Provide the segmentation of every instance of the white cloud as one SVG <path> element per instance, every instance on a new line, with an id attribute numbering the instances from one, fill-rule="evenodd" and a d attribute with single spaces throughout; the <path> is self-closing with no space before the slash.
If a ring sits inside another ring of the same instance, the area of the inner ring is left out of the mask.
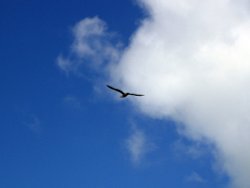
<path id="1" fill-rule="evenodd" d="M 249 114 L 250 110 L 250 57 L 249 53 L 250 45 L 250 18 L 248 1 L 244 0 L 191 0 L 187 1 L 181 0 L 138 0 L 148 13 L 148 17 L 143 20 L 141 25 L 131 38 L 131 42 L 120 58 L 120 51 L 117 45 L 112 45 L 107 34 L 105 24 L 98 18 L 87 18 L 78 23 L 73 29 L 75 38 L 72 47 L 72 53 L 76 60 L 70 56 L 60 63 L 64 69 L 81 65 L 84 60 L 91 60 L 95 65 L 110 59 L 111 64 L 109 68 L 114 82 L 118 83 L 129 90 L 145 93 L 145 97 L 131 99 L 142 112 L 154 118 L 170 118 L 183 125 L 182 130 L 185 135 L 197 142 L 205 140 L 215 146 L 217 163 L 232 177 L 232 187 L 239 188 L 249 188 L 250 160 L 250 118 Z M 145 149 L 145 135 L 137 129 L 127 142 L 133 161 L 139 161 Z M 120 60 L 118 64 L 113 63 Z"/>
<path id="2" fill-rule="evenodd" d="M 115 34 L 111 34 L 110 32 L 107 32 L 107 27 L 104 21 L 103 21 L 97 17 L 92 18 L 86 18 L 77 23 L 72 29 L 73 38 L 74 38 L 73 42 L 71 46 L 70 52 L 68 56 L 60 55 L 57 59 L 57 63 L 58 67 L 67 73 L 72 72 L 77 73 L 83 64 L 89 65 L 94 68 L 98 68 L 102 67 L 108 63 L 114 63 L 118 61 L 120 56 L 121 46 L 119 42 L 115 41 Z"/>
<path id="3" fill-rule="evenodd" d="M 206 180 L 200 175 L 196 172 L 192 172 L 189 176 L 186 177 L 186 181 L 192 183 L 206 183 Z"/>
<path id="4" fill-rule="evenodd" d="M 138 164 L 144 158 L 146 154 L 153 150 L 153 145 L 146 136 L 144 132 L 136 127 L 133 127 L 132 130 L 131 134 L 125 143 L 130 155 L 131 159 L 134 164 Z"/>
<path id="5" fill-rule="evenodd" d="M 112 71 L 113 77 L 125 87 L 131 90 L 136 90 L 146 94 L 144 98 L 135 98 L 133 102 L 145 113 L 155 118 L 170 118 L 184 125 L 184 132 L 188 137 L 198 141 L 207 140 L 214 144 L 221 166 L 232 178 L 232 187 L 249 188 L 250 160 L 250 115 L 250 86 L 250 57 L 249 53 L 250 45 L 250 22 L 246 1 L 219 0 L 192 0 L 188 1 L 178 0 L 140 0 L 149 13 L 149 17 L 145 19 L 133 36 L 131 43 L 124 53 L 119 64 Z"/>
<path id="6" fill-rule="evenodd" d="M 197 159 L 202 157 L 208 154 L 208 148 L 209 148 L 213 147 L 211 146 L 207 143 L 208 144 L 198 142 L 192 143 L 186 143 L 180 139 L 176 141 L 175 141 L 173 145 L 173 150 L 175 153 L 175 154 L 177 157 L 182 159 L 187 157 L 191 157 L 193 159 Z"/>

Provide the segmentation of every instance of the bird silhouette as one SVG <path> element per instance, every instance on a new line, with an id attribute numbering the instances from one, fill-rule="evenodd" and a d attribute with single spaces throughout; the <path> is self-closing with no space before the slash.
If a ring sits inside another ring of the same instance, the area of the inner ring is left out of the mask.
<path id="1" fill-rule="evenodd" d="M 121 94 L 120 98 L 124 98 L 128 96 L 128 95 L 137 96 L 143 96 L 145 95 L 132 93 L 124 92 L 121 90 L 113 87 L 109 85 L 106 86 L 111 89 L 120 93 L 121 93 Z"/>

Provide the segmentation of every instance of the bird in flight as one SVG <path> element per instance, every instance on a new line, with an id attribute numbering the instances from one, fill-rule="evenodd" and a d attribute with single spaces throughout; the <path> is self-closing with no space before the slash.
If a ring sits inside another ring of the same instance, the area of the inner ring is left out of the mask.
<path id="1" fill-rule="evenodd" d="M 132 93 L 124 92 L 121 90 L 113 87 L 109 85 L 106 86 L 111 89 L 120 93 L 121 93 L 121 94 L 120 98 L 124 98 L 128 96 L 128 95 L 137 96 L 143 96 L 145 95 Z"/>

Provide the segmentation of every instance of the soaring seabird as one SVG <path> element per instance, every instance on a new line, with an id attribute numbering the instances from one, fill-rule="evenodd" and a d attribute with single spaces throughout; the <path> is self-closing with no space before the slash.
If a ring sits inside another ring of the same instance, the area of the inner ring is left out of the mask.
<path id="1" fill-rule="evenodd" d="M 113 87 L 109 85 L 106 86 L 111 89 L 120 93 L 121 93 L 121 96 L 119 97 L 124 98 L 128 96 L 128 95 L 137 96 L 145 96 L 141 94 L 136 94 L 132 93 L 124 92 L 121 90 Z"/>

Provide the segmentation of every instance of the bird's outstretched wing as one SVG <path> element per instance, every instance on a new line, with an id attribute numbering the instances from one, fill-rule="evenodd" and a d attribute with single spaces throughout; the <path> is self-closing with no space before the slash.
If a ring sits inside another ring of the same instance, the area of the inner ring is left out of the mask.
<path id="1" fill-rule="evenodd" d="M 139 96 L 145 96 L 142 94 L 140 94 L 128 93 L 128 95 Z"/>
<path id="2" fill-rule="evenodd" d="M 118 92 L 119 92 L 124 95 L 125 93 L 121 90 L 113 87 L 109 85 L 107 85 L 107 87 Z"/>

